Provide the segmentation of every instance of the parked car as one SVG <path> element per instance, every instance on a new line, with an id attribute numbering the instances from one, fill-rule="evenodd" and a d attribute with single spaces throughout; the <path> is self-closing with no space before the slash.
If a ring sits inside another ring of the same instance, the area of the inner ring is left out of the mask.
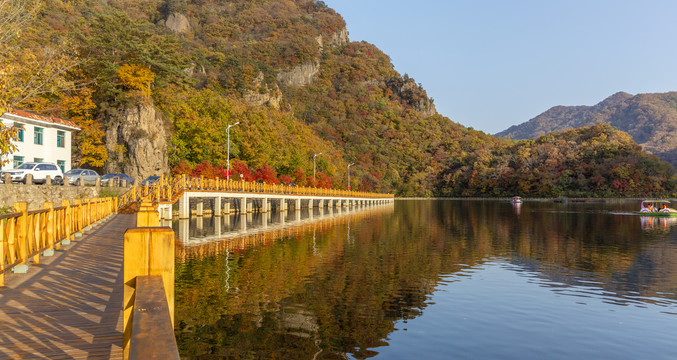
<path id="1" fill-rule="evenodd" d="M 85 185 L 96 185 L 96 179 L 100 178 L 100 175 L 96 171 L 88 169 L 72 169 L 64 174 L 68 179 L 70 185 L 78 185 L 80 182 L 80 178 L 84 179 Z"/>
<path id="2" fill-rule="evenodd" d="M 53 183 L 59 185 L 63 183 L 63 178 L 64 174 L 58 166 L 52 163 L 26 162 L 15 169 L 0 171 L 0 176 L 4 183 L 5 174 L 10 174 L 13 182 L 26 183 L 26 175 L 32 174 L 34 183 L 45 183 L 48 174 L 53 181 Z"/>
<path id="3" fill-rule="evenodd" d="M 121 173 L 113 173 L 109 174 L 106 174 L 101 177 L 101 185 L 104 186 L 108 186 L 110 181 L 117 182 L 119 186 L 120 182 L 120 181 L 125 180 L 130 185 L 134 185 L 135 180 L 131 176 Z"/>
<path id="4" fill-rule="evenodd" d="M 161 176 L 150 176 L 148 177 L 142 181 L 141 186 L 149 185 L 149 186 L 158 181 L 159 181 L 160 177 Z"/>

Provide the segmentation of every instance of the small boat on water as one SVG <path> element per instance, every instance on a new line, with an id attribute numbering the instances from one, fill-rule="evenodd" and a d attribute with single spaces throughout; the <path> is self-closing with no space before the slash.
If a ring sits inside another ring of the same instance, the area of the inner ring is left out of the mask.
<path id="1" fill-rule="evenodd" d="M 510 202 L 514 204 L 519 204 L 523 203 L 522 198 L 518 196 L 514 196 Z"/>
<path id="2" fill-rule="evenodd" d="M 677 217 L 677 210 L 673 209 L 669 207 L 670 201 L 664 200 L 644 200 L 641 204 L 641 208 L 639 214 L 643 216 L 669 217 Z"/>

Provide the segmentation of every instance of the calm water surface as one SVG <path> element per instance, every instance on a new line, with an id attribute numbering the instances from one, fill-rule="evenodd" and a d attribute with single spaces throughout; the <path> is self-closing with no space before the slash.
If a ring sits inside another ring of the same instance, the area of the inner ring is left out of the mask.
<path id="1" fill-rule="evenodd" d="M 638 201 L 615 204 L 562 204 L 526 201 L 519 209 L 504 201 L 396 201 L 394 205 L 317 221 L 308 221 L 309 213 L 302 214 L 306 225 L 282 224 L 279 215 L 265 221 L 258 217 L 222 220 L 210 219 L 198 226 L 191 222 L 190 236 L 206 238 L 200 241 L 188 240 L 178 250 L 176 290 L 176 335 L 182 358 L 369 359 L 677 359 L 677 225 L 666 219 L 650 219 L 628 214 L 638 209 Z M 207 240 L 215 232 L 228 239 L 218 242 Z M 246 227 L 248 236 L 237 237 Z"/>

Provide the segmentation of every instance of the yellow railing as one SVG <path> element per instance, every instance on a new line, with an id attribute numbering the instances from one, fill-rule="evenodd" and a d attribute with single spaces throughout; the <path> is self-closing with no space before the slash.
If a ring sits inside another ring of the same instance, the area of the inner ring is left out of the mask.
<path id="1" fill-rule="evenodd" d="M 367 198 L 393 198 L 393 194 L 382 194 L 365 192 L 298 186 L 292 186 L 233 180 L 218 179 L 207 179 L 203 177 L 188 177 L 184 175 L 176 178 L 167 179 L 163 177 L 151 185 L 146 185 L 142 187 L 134 186 L 124 194 L 119 197 L 119 205 L 123 206 L 131 202 L 144 200 L 155 203 L 160 202 L 175 202 L 184 191 L 212 191 L 281 194 L 336 197 Z"/>
<path id="2" fill-rule="evenodd" d="M 124 279 L 123 320 L 123 353 L 125 359 L 180 359 L 173 329 L 174 323 L 175 246 L 174 232 L 169 228 L 159 226 L 158 212 L 150 209 L 150 204 L 143 203 L 141 209 L 137 214 L 137 228 L 128 229 L 124 235 L 124 248 L 123 275 Z"/>
<path id="3" fill-rule="evenodd" d="M 0 286 L 4 285 L 5 273 L 20 265 L 26 265 L 30 258 L 36 265 L 40 260 L 40 253 L 47 250 L 60 248 L 61 243 L 65 240 L 71 240 L 84 229 L 94 223 L 115 212 L 117 208 L 118 198 L 107 198 L 81 199 L 73 200 L 73 204 L 68 200 L 63 200 L 61 206 L 55 208 L 53 203 L 49 202 L 44 203 L 44 209 L 28 211 L 26 202 L 15 202 L 13 208 L 13 213 L 0 215 Z"/>

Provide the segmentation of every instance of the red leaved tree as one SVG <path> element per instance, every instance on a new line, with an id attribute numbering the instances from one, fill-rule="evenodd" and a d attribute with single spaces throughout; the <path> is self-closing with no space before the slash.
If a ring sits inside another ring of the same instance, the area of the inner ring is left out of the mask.
<path id="1" fill-rule="evenodd" d="M 242 174 L 245 181 L 254 181 L 254 175 L 249 168 L 247 164 L 242 161 L 236 159 L 232 161 L 232 165 L 231 167 L 232 171 L 231 180 L 240 180 L 240 174 Z"/>
<path id="2" fill-rule="evenodd" d="M 268 184 L 278 184 L 277 174 L 276 170 L 269 165 L 265 164 L 260 168 L 256 169 L 254 176 L 256 181 L 261 181 Z"/>
<path id="3" fill-rule="evenodd" d="M 284 174 L 286 175 L 281 175 L 279 176 L 280 182 L 286 185 L 288 185 L 293 182 L 293 178 L 289 175 L 288 175 Z"/>
<path id="4" fill-rule="evenodd" d="M 298 186 L 304 186 L 307 184 L 306 177 L 304 170 L 300 167 L 297 167 L 295 171 L 293 176 L 294 180 L 294 183 Z"/>
<path id="5" fill-rule="evenodd" d="M 331 187 L 331 179 L 325 174 L 321 172 L 317 172 L 316 187 L 330 189 Z"/>
<path id="6" fill-rule="evenodd" d="M 171 172 L 173 176 L 190 175 L 192 171 L 192 169 L 189 163 L 185 160 L 181 160 L 176 166 L 172 168 Z"/>
<path id="7" fill-rule="evenodd" d="M 205 161 L 194 167 L 190 175 L 197 177 L 202 176 L 206 178 L 223 178 L 225 171 L 222 166 L 215 166 L 210 163 Z"/>

